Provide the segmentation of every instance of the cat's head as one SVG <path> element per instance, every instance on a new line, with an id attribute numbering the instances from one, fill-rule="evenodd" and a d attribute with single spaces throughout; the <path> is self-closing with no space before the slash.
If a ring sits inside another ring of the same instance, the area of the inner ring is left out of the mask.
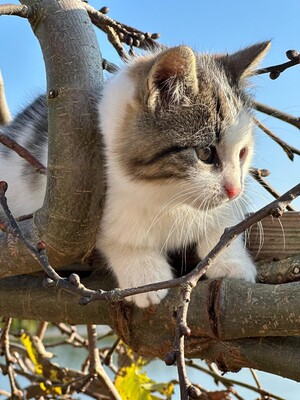
<path id="1" fill-rule="evenodd" d="M 242 192 L 253 152 L 253 135 L 249 99 L 245 92 L 247 78 L 253 74 L 254 69 L 269 48 L 270 42 L 264 42 L 249 47 L 230 55 L 219 55 L 197 54 L 187 46 L 174 47 L 150 56 L 137 58 L 126 70 L 126 74 L 120 75 L 124 87 L 119 88 L 119 92 L 112 90 L 116 106 L 115 115 L 116 122 L 108 140 L 110 149 L 123 172 L 129 180 L 169 188 L 172 195 L 182 190 L 182 196 L 180 200 L 199 208 L 213 208 L 239 196 Z M 104 104 L 102 115 L 106 113 Z"/>

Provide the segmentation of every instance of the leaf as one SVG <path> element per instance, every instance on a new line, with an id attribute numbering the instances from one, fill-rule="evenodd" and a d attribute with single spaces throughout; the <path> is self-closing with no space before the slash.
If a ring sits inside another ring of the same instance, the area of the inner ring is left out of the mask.
<path id="1" fill-rule="evenodd" d="M 152 393 L 154 391 L 161 393 L 168 396 L 163 399 L 169 399 L 171 394 L 173 393 L 173 384 L 159 384 L 150 379 L 145 372 L 141 372 L 141 368 L 140 364 L 133 363 L 128 367 L 121 368 L 115 380 L 115 385 L 123 400 L 162 400 L 163 398 L 157 396 Z"/>
<path id="2" fill-rule="evenodd" d="M 35 368 L 36 374 L 52 380 L 50 381 L 56 380 L 60 381 L 58 374 L 58 370 L 59 370 L 55 364 L 51 364 L 49 360 L 53 355 L 45 350 L 45 348 L 43 344 L 39 338 L 35 336 L 32 336 L 26 333 L 21 333 L 20 339 L 26 350 L 29 357 Z M 45 384 L 42 381 L 40 384 L 40 388 L 47 393 L 56 394 L 62 395 L 62 391 L 61 387 L 52 386 L 51 388 L 46 388 Z M 45 365 L 47 365 L 50 372 L 50 377 L 45 377 Z"/>

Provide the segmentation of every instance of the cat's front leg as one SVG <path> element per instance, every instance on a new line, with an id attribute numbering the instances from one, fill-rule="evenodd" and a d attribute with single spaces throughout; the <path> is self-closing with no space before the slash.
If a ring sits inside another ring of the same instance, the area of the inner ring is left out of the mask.
<path id="1" fill-rule="evenodd" d="M 141 249 L 130 250 L 122 248 L 118 250 L 116 245 L 112 252 L 106 252 L 106 256 L 109 262 L 110 267 L 116 276 L 119 284 L 119 287 L 123 289 L 136 287 L 172 279 L 173 277 L 171 267 L 163 255 L 150 249 Z M 166 295 L 168 291 L 166 288 L 161 290 L 148 292 L 127 297 L 126 300 L 135 303 L 138 307 L 143 308 L 158 304 Z"/>
<path id="2" fill-rule="evenodd" d="M 256 280 L 257 271 L 253 261 L 247 251 L 242 237 L 238 237 L 230 246 L 225 249 L 208 269 L 206 275 L 209 278 L 213 279 L 223 277 L 238 279 L 254 283 Z M 199 244 L 198 251 L 199 256 L 203 259 L 214 246 L 209 246 L 204 241 Z M 215 241 L 216 244 L 219 241 Z"/>

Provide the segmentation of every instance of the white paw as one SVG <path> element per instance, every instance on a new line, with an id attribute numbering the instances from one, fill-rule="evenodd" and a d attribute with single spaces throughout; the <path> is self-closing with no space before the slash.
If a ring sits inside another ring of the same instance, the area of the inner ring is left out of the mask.
<path id="1" fill-rule="evenodd" d="M 257 274 L 256 268 L 254 264 L 248 259 L 245 263 L 243 259 L 239 264 L 235 261 L 231 263 L 228 259 L 225 265 L 220 262 L 216 261 L 215 265 L 212 265 L 208 270 L 206 274 L 207 277 L 212 279 L 225 277 L 235 279 L 243 280 L 247 282 L 255 283 Z"/>
<path id="2" fill-rule="evenodd" d="M 168 289 L 162 289 L 162 290 L 140 294 L 132 296 L 127 297 L 126 300 L 135 304 L 139 307 L 141 308 L 145 308 L 150 307 L 150 306 L 159 304 L 162 299 L 167 295 L 168 291 Z"/>
<path id="3" fill-rule="evenodd" d="M 119 274 L 118 278 L 120 287 L 123 288 L 130 288 L 137 287 L 159 282 L 170 280 L 173 278 L 171 268 L 163 256 L 159 255 L 155 256 L 144 255 L 144 257 L 136 259 L 129 264 L 132 267 L 127 269 L 126 273 Z M 131 296 L 124 298 L 128 301 L 135 303 L 138 307 L 143 308 L 159 304 L 162 299 L 167 295 L 169 289 L 160 289 L 162 290 L 148 292 Z"/>

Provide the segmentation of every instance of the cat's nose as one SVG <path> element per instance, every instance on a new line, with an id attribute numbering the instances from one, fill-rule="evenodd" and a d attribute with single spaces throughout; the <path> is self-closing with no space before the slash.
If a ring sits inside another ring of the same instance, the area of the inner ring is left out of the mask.
<path id="1" fill-rule="evenodd" d="M 240 187 L 236 187 L 228 185 L 225 185 L 224 188 L 228 198 L 231 199 L 235 198 L 236 197 L 240 194 L 241 190 L 241 188 Z"/>

